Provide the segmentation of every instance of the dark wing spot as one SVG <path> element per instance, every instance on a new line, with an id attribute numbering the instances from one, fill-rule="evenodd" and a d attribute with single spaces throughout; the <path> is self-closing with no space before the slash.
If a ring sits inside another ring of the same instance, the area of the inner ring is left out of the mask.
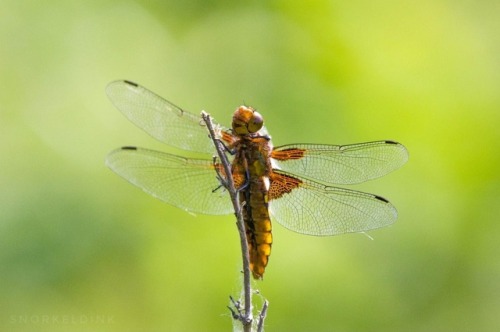
<path id="1" fill-rule="evenodd" d="M 386 140 L 385 143 L 390 144 L 394 144 L 395 145 L 400 144 L 396 142 L 391 140 Z"/>
<path id="2" fill-rule="evenodd" d="M 125 80 L 124 81 L 125 83 L 131 85 L 135 87 L 138 87 L 138 84 L 131 81 Z"/>
<path id="3" fill-rule="evenodd" d="M 120 149 L 124 150 L 137 150 L 137 147 L 131 146 L 125 146 Z"/>
<path id="4" fill-rule="evenodd" d="M 388 203 L 390 202 L 386 199 L 380 196 L 376 195 L 374 195 L 375 198 L 382 201 L 386 203 Z"/>

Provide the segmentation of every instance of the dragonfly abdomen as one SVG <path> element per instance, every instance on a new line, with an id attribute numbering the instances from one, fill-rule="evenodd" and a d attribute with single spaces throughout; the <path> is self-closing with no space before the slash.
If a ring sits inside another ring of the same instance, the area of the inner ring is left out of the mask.
<path id="1" fill-rule="evenodd" d="M 243 207 L 243 215 L 245 223 L 247 240 L 249 248 L 250 266 L 254 278 L 258 279 L 262 279 L 266 267 L 270 256 L 272 243 L 272 224 L 269 216 L 267 200 L 268 194 L 264 179 L 259 179 L 251 182 L 248 189 L 239 196 Z"/>

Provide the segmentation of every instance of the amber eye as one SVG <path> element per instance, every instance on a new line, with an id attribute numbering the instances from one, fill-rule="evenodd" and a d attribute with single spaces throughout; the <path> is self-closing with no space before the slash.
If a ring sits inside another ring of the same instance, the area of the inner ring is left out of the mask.
<path id="1" fill-rule="evenodd" d="M 254 111 L 251 119 L 249 120 L 248 125 L 248 129 L 249 133 L 255 133 L 259 131 L 262 128 L 263 124 L 263 118 L 261 114 L 256 111 Z"/>

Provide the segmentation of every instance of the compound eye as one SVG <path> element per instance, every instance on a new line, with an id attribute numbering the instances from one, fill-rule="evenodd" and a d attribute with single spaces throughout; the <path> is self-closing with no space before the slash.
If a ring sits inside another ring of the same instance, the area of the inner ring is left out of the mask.
<path id="1" fill-rule="evenodd" d="M 262 115 L 256 111 L 254 111 L 252 116 L 248 123 L 248 132 L 251 133 L 255 133 L 259 131 L 262 127 L 264 122 Z"/>
<path id="2" fill-rule="evenodd" d="M 262 128 L 263 124 L 263 119 L 262 115 L 254 110 L 253 108 L 245 106 L 241 106 L 234 112 L 233 116 L 232 127 L 235 134 L 240 135 L 244 135 L 253 134 L 257 132 Z"/>

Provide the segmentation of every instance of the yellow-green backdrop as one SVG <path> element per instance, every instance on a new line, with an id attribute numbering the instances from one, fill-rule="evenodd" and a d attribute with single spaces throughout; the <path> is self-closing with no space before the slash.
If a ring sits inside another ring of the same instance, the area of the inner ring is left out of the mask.
<path id="1" fill-rule="evenodd" d="M 270 302 L 266 330 L 270 331 L 495 331 L 500 325 L 500 224 L 499 220 L 500 168 L 500 6 L 498 1 L 184 1 L 0 1 L 0 330 L 8 331 L 231 331 L 228 296 L 240 292 L 240 243 L 232 217 L 193 216 L 150 197 L 109 171 L 104 165 L 105 154 L 119 146 L 132 145 L 169 150 L 127 121 L 108 101 L 103 90 L 110 80 L 133 79 L 193 113 L 205 109 L 227 126 L 234 108 L 244 102 L 261 110 L 276 145 L 295 142 L 343 144 L 384 139 L 398 140 L 408 147 L 411 161 L 401 169 L 379 180 L 353 187 L 388 197 L 400 211 L 396 225 L 369 233 L 373 240 L 361 234 L 324 238 L 302 236 L 275 224 L 273 252 L 264 281 L 253 284 Z"/>

